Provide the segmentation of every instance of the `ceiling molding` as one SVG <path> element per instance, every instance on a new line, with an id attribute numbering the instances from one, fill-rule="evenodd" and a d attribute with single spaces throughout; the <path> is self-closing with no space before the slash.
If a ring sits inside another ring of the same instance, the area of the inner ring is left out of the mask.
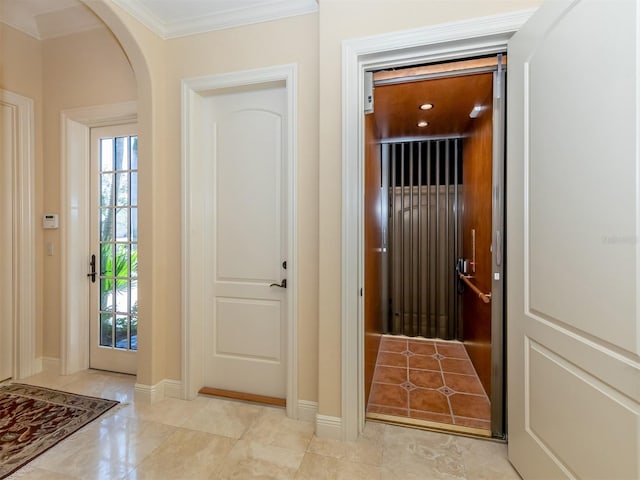
<path id="1" fill-rule="evenodd" d="M 162 38 L 167 39 L 175 38 L 245 25 L 269 21 L 288 17 L 318 12 L 318 5 L 316 0 L 267 0 L 260 3 L 238 8 L 228 9 L 220 8 L 204 15 L 188 16 L 181 18 L 161 18 L 158 8 L 153 11 L 145 5 L 145 0 L 114 0 L 114 2 Z"/>

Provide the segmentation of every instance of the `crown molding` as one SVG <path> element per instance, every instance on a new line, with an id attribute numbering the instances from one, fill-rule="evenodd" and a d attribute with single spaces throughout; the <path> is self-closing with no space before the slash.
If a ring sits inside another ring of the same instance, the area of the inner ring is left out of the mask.
<path id="1" fill-rule="evenodd" d="M 151 11 L 138 0 L 114 0 L 114 2 L 163 39 L 169 39 L 263 22 L 289 17 L 314 13 L 318 11 L 318 5 L 316 0 L 277 0 L 257 6 L 239 8 L 186 19 L 164 20 Z"/>

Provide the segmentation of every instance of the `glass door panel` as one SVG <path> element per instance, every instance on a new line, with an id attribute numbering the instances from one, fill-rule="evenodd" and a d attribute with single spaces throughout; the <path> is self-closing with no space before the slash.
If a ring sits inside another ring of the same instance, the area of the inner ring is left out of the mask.
<path id="1" fill-rule="evenodd" d="M 104 127 L 92 129 L 92 196 L 94 204 L 91 235 L 92 253 L 97 251 L 97 280 L 91 290 L 92 317 L 91 322 L 91 350 L 90 364 L 92 368 L 112 370 L 128 373 L 135 373 L 135 353 L 137 346 L 138 281 L 137 276 L 137 237 L 138 223 L 137 207 L 138 165 L 137 156 L 138 142 L 134 124 L 114 127 Z"/>

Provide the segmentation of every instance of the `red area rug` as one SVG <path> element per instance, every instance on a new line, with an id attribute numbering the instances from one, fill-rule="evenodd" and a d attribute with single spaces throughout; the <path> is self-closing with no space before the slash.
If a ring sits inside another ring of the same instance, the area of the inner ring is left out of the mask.
<path id="1" fill-rule="evenodd" d="M 80 395 L 39 387 L 22 384 L 10 384 L 0 387 L 0 479 L 5 478 L 76 431 L 119 403 L 115 401 Z"/>

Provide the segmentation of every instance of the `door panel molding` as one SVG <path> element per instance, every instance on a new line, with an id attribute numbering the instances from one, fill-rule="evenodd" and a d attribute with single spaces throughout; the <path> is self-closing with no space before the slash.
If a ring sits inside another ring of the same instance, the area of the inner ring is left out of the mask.
<path id="1" fill-rule="evenodd" d="M 15 147 L 12 172 L 13 198 L 13 243 L 12 247 L 13 267 L 12 279 L 14 288 L 12 301 L 13 319 L 13 355 L 12 378 L 17 379 L 25 378 L 39 372 L 42 366 L 36 357 L 36 314 L 35 309 L 36 287 L 36 270 L 35 229 L 38 224 L 35 214 L 35 189 L 34 184 L 35 158 L 34 103 L 31 99 L 0 88 L 0 103 L 11 110 L 13 143 Z"/>
<path id="2" fill-rule="evenodd" d="M 89 285 L 86 278 L 90 243 L 89 239 L 90 191 L 88 182 L 90 165 L 87 160 L 90 156 L 90 128 L 137 122 L 137 101 L 131 101 L 113 104 L 69 109 L 61 112 L 61 209 L 60 213 L 61 271 L 61 327 L 60 364 L 61 374 L 68 375 L 89 368 L 89 327 L 87 320 L 89 316 Z"/>
<path id="3" fill-rule="evenodd" d="M 508 305 L 509 458 L 524 478 L 638 478 L 640 470 L 636 455 L 640 447 L 640 356 L 640 322 L 637 289 L 640 272 L 638 153 L 640 114 L 637 91 L 640 9 L 637 2 L 558 1 L 545 3 L 509 43 L 508 180 Z M 616 96 L 589 109 L 587 117 L 579 109 L 595 88 L 616 90 Z M 594 126 L 592 118 L 617 119 Z"/>
<path id="4" fill-rule="evenodd" d="M 208 311 L 204 294 L 210 284 L 201 261 L 205 247 L 204 240 L 206 228 L 205 221 L 209 206 L 202 201 L 208 188 L 203 182 L 205 167 L 200 160 L 204 157 L 200 143 L 199 118 L 203 106 L 204 94 L 219 89 L 285 82 L 287 103 L 287 142 L 285 146 L 287 159 L 288 234 L 287 243 L 288 278 L 286 351 L 287 359 L 287 416 L 297 418 L 298 401 L 297 384 L 297 178 L 296 164 L 297 140 L 297 65 L 285 65 L 186 79 L 182 81 L 182 188 L 183 193 L 182 256 L 182 363 L 183 397 L 189 399 L 194 398 L 204 383 L 204 312 Z"/>
<path id="5" fill-rule="evenodd" d="M 506 50 L 508 39 L 524 24 L 535 10 L 529 9 L 506 14 L 478 18 L 417 29 L 344 41 L 342 49 L 342 236 L 342 280 L 341 284 L 342 312 L 342 381 L 341 385 L 342 439 L 355 440 L 364 427 L 364 341 L 363 298 L 358 295 L 363 284 L 364 272 L 363 178 L 364 152 L 363 83 L 365 71 L 372 70 L 500 53 Z"/>

